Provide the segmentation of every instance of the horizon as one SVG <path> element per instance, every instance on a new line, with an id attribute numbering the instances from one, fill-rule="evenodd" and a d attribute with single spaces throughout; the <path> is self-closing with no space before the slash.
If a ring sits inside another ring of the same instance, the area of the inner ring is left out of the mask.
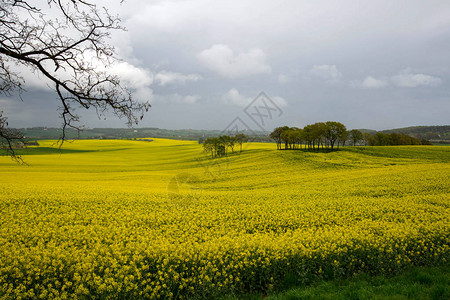
<path id="1" fill-rule="evenodd" d="M 225 130 L 217 129 L 206 129 L 184 128 L 179 128 L 171 129 L 167 128 L 151 127 L 88 127 L 81 129 L 81 131 L 85 130 L 106 129 L 127 129 L 131 130 L 146 129 L 160 130 L 177 131 L 185 130 L 200 131 L 215 131 L 222 132 Z M 347 130 L 352 130 L 354 129 L 359 130 L 367 130 L 380 132 L 385 131 L 405 129 L 411 128 L 428 127 L 443 127 L 450 126 L 450 124 L 446 125 L 415 125 L 403 127 L 395 128 L 378 129 L 366 128 L 347 128 Z M 38 128 L 62 130 L 61 127 L 37 126 L 27 127 L 20 128 L 16 127 L 15 129 L 21 130 L 24 129 L 26 130 L 31 129 L 38 129 Z M 266 131 L 250 130 L 254 132 L 258 132 L 269 133 L 275 129 L 274 127 L 270 130 Z M 67 130 L 71 131 L 72 130 L 76 131 L 76 129 L 68 128 Z M 294 127 L 294 126 L 285 125 L 285 126 Z M 298 127 L 301 128 L 303 127 Z"/>

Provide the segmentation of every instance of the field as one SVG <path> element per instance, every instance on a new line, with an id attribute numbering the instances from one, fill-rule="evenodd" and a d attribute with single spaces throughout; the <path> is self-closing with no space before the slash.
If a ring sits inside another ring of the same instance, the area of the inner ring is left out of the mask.
<path id="1" fill-rule="evenodd" d="M 251 143 L 241 154 L 235 153 L 226 158 L 210 159 L 196 142 L 155 139 L 150 142 L 140 141 L 96 140 L 67 142 L 61 152 L 56 151 L 54 141 L 43 141 L 39 147 L 26 150 L 23 157 L 29 166 L 16 164 L 6 157 L 0 157 L 0 296 L 7 298 L 208 298 L 254 292 L 265 294 L 275 290 L 288 280 L 303 284 L 319 279 L 345 278 L 361 274 L 393 274 L 414 266 L 447 265 L 449 259 L 450 219 L 450 146 L 349 147 L 337 152 L 317 153 L 298 151 L 277 151 L 274 144 Z"/>

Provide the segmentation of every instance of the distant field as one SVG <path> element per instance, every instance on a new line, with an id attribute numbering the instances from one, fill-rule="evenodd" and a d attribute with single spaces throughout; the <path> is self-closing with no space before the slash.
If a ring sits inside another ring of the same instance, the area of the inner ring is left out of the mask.
<path id="1" fill-rule="evenodd" d="M 236 153 L 224 158 L 210 159 L 197 142 L 155 139 L 151 142 L 111 140 L 82 140 L 64 144 L 63 152 L 56 151 L 54 141 L 39 141 L 40 145 L 21 152 L 28 166 L 17 165 L 7 157 L 0 157 L 0 296 L 7 298 L 120 298 L 209 298 L 255 292 L 265 294 L 278 289 L 287 279 L 303 285 L 318 279 L 346 278 L 359 274 L 393 274 L 413 266 L 448 265 L 450 233 L 450 146 L 349 147 L 337 152 L 317 153 L 298 151 L 277 151 L 274 144 L 250 143 L 242 154 Z"/>

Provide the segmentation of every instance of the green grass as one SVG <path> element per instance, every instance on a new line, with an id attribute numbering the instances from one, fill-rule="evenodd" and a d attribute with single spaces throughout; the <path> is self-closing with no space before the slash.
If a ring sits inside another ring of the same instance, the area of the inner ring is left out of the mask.
<path id="1" fill-rule="evenodd" d="M 92 150 L 81 150 L 67 149 L 63 148 L 59 149 L 58 148 L 57 146 L 53 147 L 36 147 L 32 146 L 24 149 L 20 149 L 14 150 L 16 155 L 24 156 L 33 155 L 37 155 L 58 154 L 75 153 L 84 152 L 92 152 Z M 0 150 L 0 156 L 4 156 L 6 155 L 6 151 L 1 149 Z"/>
<path id="2" fill-rule="evenodd" d="M 431 267 L 416 267 L 408 270 L 401 274 L 390 277 L 382 276 L 370 276 L 362 274 L 357 277 L 349 279 L 343 279 L 328 281 L 319 281 L 309 285 L 292 287 L 288 284 L 291 280 L 288 279 L 284 291 L 275 292 L 268 295 L 256 294 L 234 297 L 223 298 L 228 300 L 239 299 L 256 300 L 256 299 L 279 300 L 310 299 L 340 299 L 344 300 L 382 299 L 418 299 L 422 300 L 429 299 L 434 300 L 443 299 L 450 299 L 450 266 Z"/>
<path id="3" fill-rule="evenodd" d="M 407 159 L 411 159 L 425 161 L 430 161 L 449 162 L 450 153 L 450 149 L 447 147 L 423 146 L 365 146 L 361 147 L 345 147 L 340 149 L 347 152 L 355 153 L 367 157 L 382 157 L 386 158 Z"/>

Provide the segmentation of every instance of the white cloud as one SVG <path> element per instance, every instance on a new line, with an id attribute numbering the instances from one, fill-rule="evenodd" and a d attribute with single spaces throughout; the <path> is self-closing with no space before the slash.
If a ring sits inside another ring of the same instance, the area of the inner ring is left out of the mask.
<path id="1" fill-rule="evenodd" d="M 148 70 L 134 65 L 124 61 L 112 65 L 108 70 L 112 74 L 118 76 L 121 81 L 121 84 L 126 87 L 134 90 L 134 99 L 141 101 L 153 101 L 153 91 L 150 87 L 153 83 L 153 76 L 152 72 Z"/>
<path id="2" fill-rule="evenodd" d="M 38 70 L 34 68 L 21 63 L 16 63 L 11 59 L 5 58 L 4 60 L 5 64 L 12 72 L 17 73 L 21 77 L 22 77 L 25 90 L 31 89 L 31 90 L 35 89 L 45 91 L 49 91 L 53 90 L 54 84 L 52 81 L 45 76 Z M 50 68 L 52 70 L 55 68 L 51 65 Z M 47 66 L 49 64 L 44 63 L 44 66 Z"/>
<path id="3" fill-rule="evenodd" d="M 190 104 L 194 104 L 198 102 L 198 101 L 201 97 L 198 95 L 187 95 L 189 96 L 185 96 L 182 100 L 183 103 Z"/>
<path id="4" fill-rule="evenodd" d="M 232 105 L 244 107 L 248 105 L 251 102 L 252 98 L 248 97 L 243 96 L 245 95 L 240 94 L 238 90 L 234 88 L 231 88 L 227 93 L 222 96 L 222 101 L 227 104 Z"/>
<path id="5" fill-rule="evenodd" d="M 378 78 L 378 79 L 371 76 L 367 76 L 364 80 L 360 81 L 360 80 L 351 81 L 349 85 L 352 87 L 367 89 L 376 89 L 385 87 L 389 84 L 388 83 L 387 79 L 383 78 Z"/>
<path id="6" fill-rule="evenodd" d="M 155 80 L 159 85 L 164 86 L 167 84 L 175 83 L 179 83 L 183 84 L 187 82 L 187 81 L 191 81 L 195 82 L 201 80 L 202 76 L 198 74 L 191 74 L 185 75 L 180 73 L 167 71 L 164 70 L 159 72 L 155 75 Z"/>
<path id="7" fill-rule="evenodd" d="M 341 77 L 342 79 L 342 73 L 337 69 L 336 65 L 314 65 L 310 72 L 313 76 L 318 77 L 327 81 L 338 81 Z"/>
<path id="8" fill-rule="evenodd" d="M 278 77 L 278 82 L 282 84 L 285 84 L 290 82 L 291 81 L 290 77 L 284 74 L 280 74 Z"/>
<path id="9" fill-rule="evenodd" d="M 377 79 L 371 76 L 368 76 L 363 80 L 362 85 L 363 88 L 381 88 L 387 86 L 387 81 L 384 79 Z"/>
<path id="10" fill-rule="evenodd" d="M 232 88 L 226 93 L 222 96 L 221 100 L 225 103 L 229 105 L 232 105 L 241 107 L 245 107 L 250 104 L 254 97 L 248 97 L 240 93 L 236 88 Z M 279 107 L 283 107 L 287 106 L 287 101 L 283 98 L 279 96 L 274 96 L 269 98 Z"/>
<path id="11" fill-rule="evenodd" d="M 400 87 L 407 87 L 428 86 L 438 86 L 443 82 L 440 78 L 420 73 L 413 73 L 411 69 L 407 69 L 403 70 L 398 74 L 391 77 L 392 82 L 396 85 Z"/>
<path id="12" fill-rule="evenodd" d="M 144 68 L 138 67 L 126 61 L 119 61 L 110 66 L 105 66 L 102 62 L 98 61 L 92 52 L 87 51 L 83 57 L 83 61 L 86 62 L 98 72 L 105 72 L 109 74 L 118 76 L 123 86 L 136 90 L 138 92 L 139 89 L 148 88 L 153 82 L 153 76 L 152 72 Z M 23 77 L 25 89 L 31 88 L 46 91 L 54 91 L 54 83 L 39 71 L 22 64 L 17 64 L 13 69 Z M 57 72 L 51 72 L 55 68 L 51 63 L 47 63 L 46 67 L 53 76 L 55 76 L 61 80 L 66 80 L 71 79 L 72 74 L 61 67 Z"/>
<path id="13" fill-rule="evenodd" d="M 202 64 L 207 68 L 227 78 L 235 78 L 244 77 L 252 75 L 270 73 L 271 71 L 271 67 L 265 63 L 266 54 L 260 48 L 253 48 L 245 52 L 235 55 L 229 46 L 221 44 L 217 44 L 208 49 L 204 50 L 197 55 L 197 57 Z"/>
<path id="14" fill-rule="evenodd" d="M 271 97 L 271 100 L 279 107 L 286 107 L 288 105 L 287 101 L 283 98 L 279 96 L 273 96 L 275 97 Z"/>
<path id="15" fill-rule="evenodd" d="M 196 94 L 194 95 L 190 95 L 184 96 L 177 93 L 173 94 L 163 95 L 155 95 L 155 99 L 157 102 L 164 103 L 188 104 L 193 105 L 191 104 L 196 104 L 201 98 L 201 96 Z"/>
<path id="16" fill-rule="evenodd" d="M 119 62 L 111 67 L 110 70 L 111 73 L 116 75 L 126 84 L 132 88 L 140 88 L 150 86 L 153 82 L 153 76 L 151 72 L 145 69 L 137 67 L 127 62 Z"/>
<path id="17" fill-rule="evenodd" d="M 141 87 L 137 89 L 136 88 L 134 95 L 133 93 L 133 98 L 144 102 L 148 101 L 153 102 L 154 98 L 153 91 L 151 88 L 147 87 Z"/>

